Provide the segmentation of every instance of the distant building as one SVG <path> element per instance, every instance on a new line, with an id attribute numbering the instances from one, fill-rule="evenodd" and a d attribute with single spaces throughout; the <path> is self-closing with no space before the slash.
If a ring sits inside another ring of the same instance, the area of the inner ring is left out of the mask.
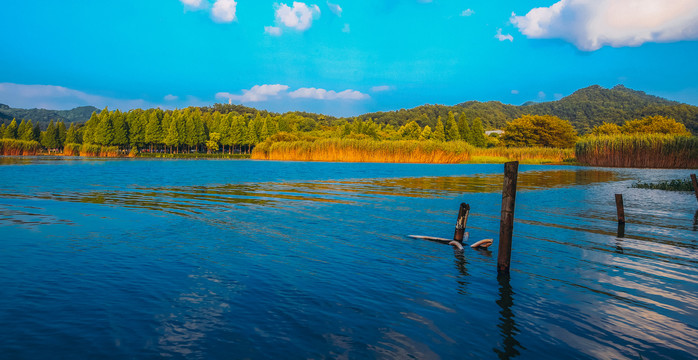
<path id="1" fill-rule="evenodd" d="M 485 131 L 485 133 L 487 136 L 491 136 L 493 134 L 497 134 L 499 136 L 503 135 L 505 132 L 502 130 L 488 130 L 490 131 Z"/>

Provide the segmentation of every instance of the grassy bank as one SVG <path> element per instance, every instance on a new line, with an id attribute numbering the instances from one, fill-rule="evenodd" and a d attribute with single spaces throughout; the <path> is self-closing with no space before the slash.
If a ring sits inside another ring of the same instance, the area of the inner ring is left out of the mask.
<path id="1" fill-rule="evenodd" d="M 627 135 L 588 137 L 581 140 L 576 144 L 575 153 L 577 160 L 583 164 L 595 166 L 619 167 L 656 168 L 698 168 L 698 137 L 693 137 L 653 134 L 649 135 Z"/>
<path id="2" fill-rule="evenodd" d="M 359 162 L 420 163 L 494 163 L 516 160 L 530 164 L 553 163 L 561 163 L 573 157 L 573 149 L 527 148 L 476 148 L 462 141 L 443 142 L 423 141 L 386 141 L 343 139 L 324 139 L 314 141 L 297 141 L 265 142 L 256 147 L 252 153 L 252 159 L 273 160 Z"/>
<path id="3" fill-rule="evenodd" d="M 189 159 L 249 159 L 251 155 L 247 154 L 237 154 L 215 153 L 208 154 L 206 153 L 181 153 L 177 154 L 159 153 L 140 153 L 135 157 L 144 158 L 166 158 Z"/>
<path id="4" fill-rule="evenodd" d="M 38 154 L 42 149 L 40 144 L 36 141 L 27 141 L 12 139 L 0 139 L 0 154 L 3 155 L 25 155 L 25 156 Z"/>

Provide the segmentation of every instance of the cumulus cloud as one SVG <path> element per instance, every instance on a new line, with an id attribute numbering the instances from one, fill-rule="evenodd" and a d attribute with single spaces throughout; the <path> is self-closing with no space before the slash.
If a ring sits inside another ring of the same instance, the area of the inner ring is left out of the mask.
<path id="1" fill-rule="evenodd" d="M 467 9 L 463 11 L 462 10 L 461 16 L 467 17 L 472 15 L 473 13 L 474 15 L 474 11 L 471 9 Z"/>
<path id="2" fill-rule="evenodd" d="M 275 15 L 277 23 L 281 24 L 287 27 L 302 31 L 307 30 L 312 24 L 313 19 L 320 16 L 320 8 L 316 5 L 307 6 L 307 4 L 300 2 L 294 2 L 290 8 L 287 4 L 282 4 L 277 7 Z"/>
<path id="3" fill-rule="evenodd" d="M 527 38 L 544 39 L 561 39 L 570 42 L 582 51 L 593 51 L 605 46 L 619 47 L 630 46 L 638 46 L 646 42 L 670 42 L 698 39 L 698 0 L 562 0 L 549 7 L 532 8 L 525 16 L 517 16 L 513 12 L 510 20 Z"/>
<path id="4" fill-rule="evenodd" d="M 289 88 L 287 85 L 275 84 L 265 84 L 263 85 L 256 85 L 248 90 L 242 90 L 242 95 L 238 95 L 225 92 L 219 92 L 214 96 L 218 99 L 230 99 L 241 102 L 256 102 L 265 101 L 272 97 L 278 96 Z"/>
<path id="5" fill-rule="evenodd" d="M 280 27 L 272 26 L 265 26 L 264 28 L 264 32 L 270 35 L 275 36 L 279 36 L 282 34 L 282 30 Z"/>
<path id="6" fill-rule="evenodd" d="M 382 85 L 378 86 L 375 86 L 371 88 L 371 91 L 374 92 L 379 92 L 388 91 L 393 89 L 393 87 L 388 85 Z"/>
<path id="7" fill-rule="evenodd" d="M 496 38 L 500 41 L 504 41 L 508 40 L 511 42 L 513 42 L 513 36 L 509 34 L 504 35 L 503 33 L 502 35 L 502 30 L 500 27 L 497 31 L 497 34 L 495 34 L 495 38 Z"/>
<path id="8" fill-rule="evenodd" d="M 333 90 L 329 90 L 317 88 L 301 88 L 288 94 L 293 98 L 304 98 L 322 100 L 361 100 L 369 98 L 369 95 L 361 93 L 361 92 L 349 89 L 340 92 L 336 92 Z"/>
<path id="9" fill-rule="evenodd" d="M 216 0 L 211 11 L 211 14 L 214 20 L 221 22 L 233 22 L 236 18 L 236 8 L 237 4 L 235 0 Z M 194 1 L 192 0 L 186 0 L 189 1 Z"/>
<path id="10" fill-rule="evenodd" d="M 169 94 L 164 97 L 165 102 L 166 101 L 174 101 L 179 99 L 179 97 L 171 94 Z"/>
<path id="11" fill-rule="evenodd" d="M 0 98 L 2 102 L 13 107 L 24 108 L 39 108 L 59 110 L 64 109 L 71 109 L 80 106 L 94 106 L 101 108 L 107 106 L 126 110 L 136 108 L 153 107 L 157 106 L 140 99 L 123 99 L 113 98 L 90 94 L 80 91 L 60 86 L 50 85 L 29 85 L 10 83 L 0 83 Z"/>
<path id="12" fill-rule="evenodd" d="M 331 3 L 328 1 L 327 0 L 327 5 L 330 9 L 331 12 L 340 17 L 341 17 L 343 11 L 340 5 Z"/>

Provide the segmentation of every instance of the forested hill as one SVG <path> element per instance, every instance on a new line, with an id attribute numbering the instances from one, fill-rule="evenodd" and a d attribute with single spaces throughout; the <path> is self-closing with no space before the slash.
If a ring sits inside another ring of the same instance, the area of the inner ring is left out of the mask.
<path id="1" fill-rule="evenodd" d="M 71 122 L 82 123 L 86 122 L 94 111 L 101 112 L 96 107 L 88 106 L 77 107 L 71 110 L 58 110 L 36 109 L 28 109 L 12 108 L 4 104 L 0 104 L 0 123 L 4 123 L 8 124 L 15 117 L 18 123 L 23 119 L 31 119 L 34 124 L 39 123 L 42 129 L 46 128 L 51 120 L 58 121 L 62 121 L 67 124 Z"/>
<path id="2" fill-rule="evenodd" d="M 423 127 L 428 124 L 433 130 L 440 115 L 445 123 L 449 112 L 456 114 L 464 113 L 471 120 L 478 117 L 482 119 L 486 129 L 503 128 L 507 122 L 526 114 L 543 115 L 554 115 L 571 122 L 575 128 L 583 134 L 589 132 L 591 128 L 604 122 L 620 124 L 626 121 L 653 115 L 661 115 L 672 118 L 684 124 L 694 134 L 698 134 L 698 107 L 664 99 L 618 85 L 608 90 L 597 85 L 578 90 L 569 96 L 556 101 L 536 103 L 530 102 L 520 106 L 504 104 L 497 101 L 482 102 L 470 101 L 452 106 L 438 105 L 425 105 L 409 109 L 364 114 L 357 117 L 363 120 L 373 119 L 376 123 L 389 124 L 399 127 L 413 120 Z M 63 120 L 66 124 L 71 122 L 82 123 L 88 120 L 93 111 L 101 111 L 92 106 L 80 107 L 70 110 L 16 109 L 0 104 L 0 123 L 8 123 L 13 119 L 31 119 L 35 124 L 38 120 L 42 128 L 46 128 L 49 120 Z M 205 112 L 238 113 L 250 117 L 260 112 L 262 116 L 277 114 L 240 105 L 216 104 L 210 107 L 200 108 Z M 315 113 L 295 112 L 293 114 L 306 118 L 311 118 L 320 123 L 330 124 L 343 120 L 353 121 L 352 118 L 342 119 Z"/>
<path id="3" fill-rule="evenodd" d="M 594 126 L 605 122 L 621 124 L 625 121 L 652 115 L 661 115 L 673 118 L 678 121 L 685 124 L 692 133 L 698 134 L 698 107 L 671 101 L 618 85 L 611 89 L 607 89 L 594 85 L 577 91 L 566 97 L 556 101 L 537 103 L 529 103 L 519 106 L 504 104 L 497 101 L 482 102 L 470 101 L 453 106 L 435 105 L 425 105 L 414 108 L 388 112 L 369 113 L 359 116 L 365 120 L 371 118 L 380 123 L 388 123 L 399 126 L 415 119 L 421 126 L 428 125 L 433 128 L 439 115 L 445 120 L 450 110 L 456 113 L 464 112 L 469 119 L 480 117 L 487 129 L 504 127 L 506 123 L 524 114 L 547 115 L 554 115 L 569 121 L 582 133 L 586 133 Z"/>

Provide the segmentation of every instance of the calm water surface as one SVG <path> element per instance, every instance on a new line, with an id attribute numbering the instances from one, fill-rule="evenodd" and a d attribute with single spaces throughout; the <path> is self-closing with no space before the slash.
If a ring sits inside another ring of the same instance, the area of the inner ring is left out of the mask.
<path id="1" fill-rule="evenodd" d="M 90 358 L 290 358 L 550 359 L 569 358 L 630 359 L 692 359 L 698 352 L 698 205 L 693 194 L 628 188 L 633 183 L 688 177 L 689 171 L 520 166 L 511 278 L 496 278 L 497 250 L 456 252 L 448 246 L 405 237 L 407 233 L 451 237 L 459 204 L 466 201 L 473 208 L 468 223 L 471 241 L 498 236 L 503 165 L 342 164 L 294 162 L 0 158 L 0 355 L 3 359 Z M 615 220 L 614 193 L 624 193 L 627 223 L 621 238 Z"/>

